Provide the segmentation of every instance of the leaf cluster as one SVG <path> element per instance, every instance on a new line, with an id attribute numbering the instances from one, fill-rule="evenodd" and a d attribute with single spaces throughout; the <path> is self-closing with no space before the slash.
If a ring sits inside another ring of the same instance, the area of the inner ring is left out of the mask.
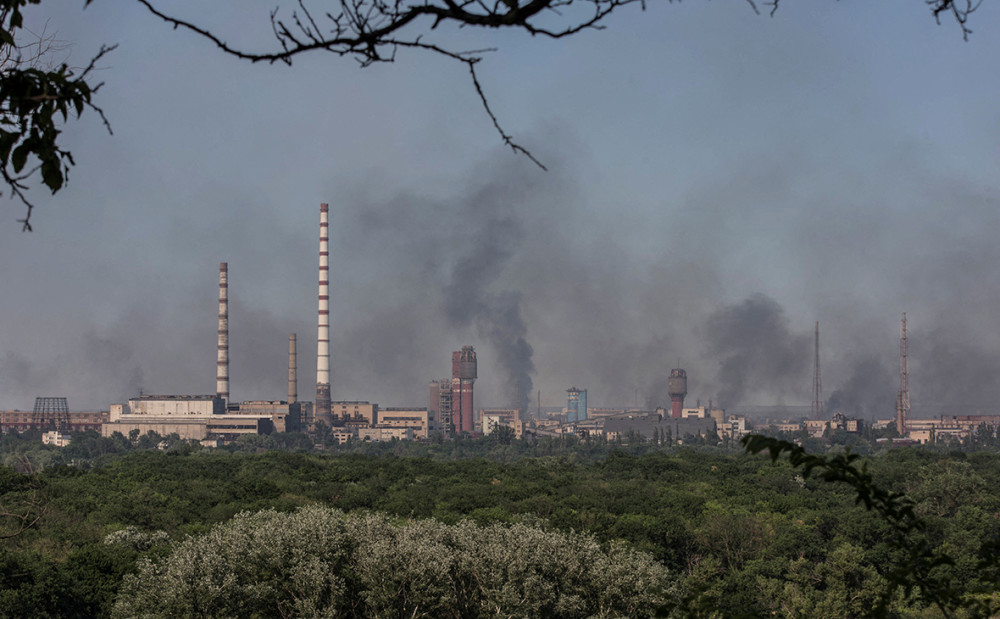
<path id="1" fill-rule="evenodd" d="M 855 492 L 855 503 L 862 505 L 890 526 L 893 533 L 890 542 L 902 557 L 895 568 L 887 575 L 888 585 L 872 613 L 877 616 L 888 616 L 893 598 L 900 590 L 905 599 L 914 596 L 937 607 L 948 618 L 958 609 L 970 609 L 987 614 L 994 611 L 986 598 L 971 598 L 958 588 L 939 568 L 955 565 L 954 558 L 932 546 L 923 533 L 927 527 L 926 522 L 916 514 L 914 501 L 902 493 L 885 489 L 876 483 L 865 462 L 858 466 L 858 455 L 849 453 L 826 455 L 811 454 L 795 443 L 766 436 L 752 434 L 744 437 L 742 442 L 747 452 L 753 454 L 767 451 L 772 461 L 776 461 L 785 453 L 791 466 L 801 469 L 804 479 L 813 476 L 827 483 L 844 483 Z M 984 551 L 982 567 L 987 567 L 996 561 L 994 554 Z"/>
<path id="2" fill-rule="evenodd" d="M 61 126 L 72 117 L 79 118 L 88 108 L 98 114 L 110 132 L 110 126 L 101 108 L 94 104 L 93 97 L 103 84 L 91 82 L 98 61 L 115 47 L 103 46 L 86 67 L 75 70 L 64 62 L 54 67 L 44 67 L 46 40 L 41 40 L 31 47 L 40 47 L 42 51 L 30 57 L 24 56 L 18 38 L 24 27 L 23 9 L 29 5 L 39 4 L 41 0 L 0 0 L 0 57 L 5 59 L 0 68 L 0 173 L 12 197 L 17 197 L 28 208 L 25 217 L 20 222 L 25 230 L 31 230 L 30 220 L 33 206 L 26 196 L 29 179 L 38 172 L 43 183 L 53 194 L 61 189 L 74 162 L 71 152 L 60 145 Z"/>

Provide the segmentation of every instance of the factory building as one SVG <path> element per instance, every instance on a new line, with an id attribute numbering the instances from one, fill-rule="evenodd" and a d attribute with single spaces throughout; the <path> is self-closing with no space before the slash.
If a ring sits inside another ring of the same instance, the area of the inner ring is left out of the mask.
<path id="1" fill-rule="evenodd" d="M 297 401 L 295 346 L 295 334 L 289 337 L 289 401 L 248 401 L 230 404 L 229 359 L 228 262 L 221 262 L 219 269 L 218 321 L 216 395 L 142 395 L 122 404 L 113 404 L 101 429 L 102 436 L 110 436 L 116 432 L 127 436 L 135 430 L 144 435 L 150 431 L 163 435 L 176 434 L 183 439 L 205 440 L 211 438 L 230 439 L 243 434 L 263 434 L 301 430 L 303 418 L 311 418 L 311 407 Z"/>
<path id="2" fill-rule="evenodd" d="M 480 412 L 483 433 L 486 434 L 485 425 L 488 417 L 496 419 L 502 425 L 513 427 L 514 423 L 519 420 L 518 409 L 514 408 L 484 408 Z"/>
<path id="3" fill-rule="evenodd" d="M 588 418 L 587 399 L 587 389 L 580 390 L 574 386 L 567 390 L 567 397 L 568 395 L 566 418 L 568 423 L 574 423 L 584 421 Z"/>
<path id="4" fill-rule="evenodd" d="M 224 400 L 217 395 L 146 395 L 131 399 L 126 404 L 112 404 L 108 421 L 101 426 L 102 436 L 110 437 L 115 431 L 127 436 L 135 429 L 141 434 L 153 431 L 163 436 L 175 433 L 183 439 L 201 440 L 212 437 L 231 438 L 244 434 L 267 434 L 277 431 L 285 431 L 298 426 L 297 412 L 290 414 L 288 402 L 245 402 L 226 410 Z"/>
<path id="5" fill-rule="evenodd" d="M 726 419 L 726 414 L 725 409 L 713 408 L 710 403 L 707 407 L 702 405 L 682 409 L 681 418 L 685 419 L 694 418 L 710 418 L 715 420 L 716 424 L 721 427 Z"/>
<path id="6" fill-rule="evenodd" d="M 286 401 L 245 401 L 234 407 L 230 407 L 226 414 L 267 418 L 271 421 L 272 432 L 294 432 L 301 431 L 301 408 L 299 403 L 290 404 Z"/>
<path id="7" fill-rule="evenodd" d="M 339 426 L 363 426 L 361 425 L 374 426 L 377 424 L 379 413 L 378 405 L 365 401 L 339 401 L 329 403 L 329 407 L 334 425 Z"/>
<path id="8" fill-rule="evenodd" d="M 511 408 L 501 409 L 494 408 L 481 410 L 481 426 L 483 435 L 489 435 L 499 427 L 503 426 L 511 428 L 514 430 L 516 438 L 521 438 L 524 431 L 524 423 L 520 418 L 518 409 Z"/>
<path id="9" fill-rule="evenodd" d="M 906 419 L 907 438 L 919 443 L 935 443 L 948 438 L 963 440 L 979 432 L 996 433 L 1000 426 L 1000 415 L 951 415 L 943 414 L 939 418 L 925 419 L 914 419 L 910 418 Z M 891 424 L 893 420 L 881 420 L 873 423 L 874 428 L 885 427 Z M 899 439 L 893 441 L 898 443 Z"/>
<path id="10" fill-rule="evenodd" d="M 410 428 L 413 432 L 413 438 L 420 440 L 426 440 L 434 429 L 430 420 L 429 411 L 425 409 L 395 408 L 378 409 L 378 419 L 377 428 Z"/>
<path id="11" fill-rule="evenodd" d="M 51 445 L 57 447 L 66 447 L 72 442 L 72 438 L 71 434 L 58 431 L 48 431 L 42 434 L 42 443 L 45 445 Z"/>
<path id="12" fill-rule="evenodd" d="M 358 440 L 374 442 L 382 442 L 394 440 L 414 440 L 414 432 L 412 428 L 407 427 L 385 428 L 378 428 L 364 427 L 357 430 L 357 436 Z"/>
<path id="13" fill-rule="evenodd" d="M 507 426 L 501 416 L 484 412 L 482 416 L 482 432 L 484 436 L 488 436 L 494 432 L 498 428 L 502 426 Z"/>
<path id="14" fill-rule="evenodd" d="M 112 404 L 110 410 L 110 422 L 118 421 L 125 417 L 184 417 L 222 415 L 226 413 L 225 402 L 221 397 L 210 395 L 148 395 L 131 399 L 125 404 Z"/>
<path id="15" fill-rule="evenodd" d="M 429 388 L 429 403 L 428 410 L 431 421 L 439 428 L 450 435 L 453 424 L 452 406 L 453 406 L 452 383 L 451 379 L 431 380 Z"/>

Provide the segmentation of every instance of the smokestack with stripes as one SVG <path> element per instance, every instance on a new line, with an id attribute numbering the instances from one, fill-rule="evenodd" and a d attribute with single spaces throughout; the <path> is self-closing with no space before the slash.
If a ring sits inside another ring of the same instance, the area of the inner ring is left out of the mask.
<path id="1" fill-rule="evenodd" d="M 218 324 L 217 373 L 217 397 L 224 399 L 224 407 L 228 404 L 229 398 L 229 342 L 228 319 L 228 263 L 221 262 L 219 272 L 219 301 Z"/>
<path id="2" fill-rule="evenodd" d="M 297 345 L 296 333 L 289 336 L 288 361 L 288 404 L 294 404 L 297 402 Z"/>
<path id="3" fill-rule="evenodd" d="M 318 325 L 317 356 L 317 377 L 315 411 L 315 420 L 332 425 L 329 362 L 329 287 L 328 264 L 329 253 L 328 244 L 328 204 L 322 203 L 320 207 L 320 235 L 319 268 Z"/>

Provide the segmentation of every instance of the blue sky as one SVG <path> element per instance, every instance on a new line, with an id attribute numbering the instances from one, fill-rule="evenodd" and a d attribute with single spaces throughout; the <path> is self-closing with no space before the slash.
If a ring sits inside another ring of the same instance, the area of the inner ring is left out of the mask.
<path id="1" fill-rule="evenodd" d="M 287 335 L 296 332 L 300 345 L 300 396 L 313 390 L 318 204 L 332 205 L 333 397 L 370 400 L 385 406 L 425 405 L 428 380 L 448 376 L 450 351 L 472 343 L 480 353 L 479 405 L 504 405 L 513 397 L 502 351 L 519 335 L 533 348 L 532 403 L 541 389 L 543 405 L 562 405 L 570 385 L 589 389 L 591 406 L 659 402 L 667 375 L 678 362 L 689 371 L 689 396 L 735 408 L 742 404 L 808 404 L 811 399 L 813 324 L 821 322 L 824 393 L 849 411 L 888 418 L 897 386 L 900 313 L 909 315 L 912 402 L 916 414 L 996 409 L 1000 365 L 997 172 L 1000 161 L 1000 13 L 987 2 L 972 19 L 968 43 L 954 23 L 936 24 L 922 1 L 784 3 L 774 17 L 759 16 L 739 1 L 651 3 L 645 12 L 629 6 L 607 20 L 606 28 L 556 42 L 509 32 L 441 31 L 442 40 L 459 48 L 498 47 L 479 64 L 480 78 L 504 127 L 550 168 L 546 173 L 501 146 L 462 66 L 427 54 L 400 53 L 395 63 L 360 69 L 354 61 L 323 53 L 298 59 L 292 67 L 251 65 L 224 56 L 191 34 L 172 30 L 132 2 L 97 0 L 84 11 L 78 2 L 48 3 L 29 18 L 74 45 L 70 62 L 83 64 L 103 42 L 120 44 L 104 63 L 99 99 L 115 131 L 110 137 L 93 114 L 66 127 L 65 138 L 78 162 L 65 189 L 53 197 L 35 190 L 34 233 L 19 232 L 20 205 L 3 201 L 0 236 L 4 301 L 0 306 L 0 408 L 28 408 L 37 395 L 67 395 L 72 409 L 99 408 L 138 393 L 210 393 L 214 390 L 216 277 L 219 261 L 230 262 L 232 393 L 238 399 L 283 399 Z M 269 48 L 268 3 L 177 3 L 170 9 L 218 28 L 227 40 Z M 465 290 L 469 303 L 456 308 L 454 290 Z"/>

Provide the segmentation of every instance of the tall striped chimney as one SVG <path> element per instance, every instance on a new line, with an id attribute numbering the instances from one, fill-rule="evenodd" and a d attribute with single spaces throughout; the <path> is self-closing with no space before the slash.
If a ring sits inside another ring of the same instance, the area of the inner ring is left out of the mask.
<path id="1" fill-rule="evenodd" d="M 296 333 L 289 336 L 288 361 L 288 403 L 294 405 L 297 401 L 297 348 Z"/>
<path id="2" fill-rule="evenodd" d="M 318 296 L 318 329 L 317 352 L 317 379 L 315 409 L 315 420 L 324 422 L 328 425 L 332 424 L 329 364 L 329 287 L 328 264 L 329 257 L 328 242 L 328 204 L 322 203 L 320 207 L 319 289 Z"/>
<path id="3" fill-rule="evenodd" d="M 221 262 L 219 272 L 219 301 L 218 324 L 217 373 L 217 397 L 222 398 L 224 407 L 228 404 L 229 398 L 229 341 L 228 318 L 228 263 Z"/>

